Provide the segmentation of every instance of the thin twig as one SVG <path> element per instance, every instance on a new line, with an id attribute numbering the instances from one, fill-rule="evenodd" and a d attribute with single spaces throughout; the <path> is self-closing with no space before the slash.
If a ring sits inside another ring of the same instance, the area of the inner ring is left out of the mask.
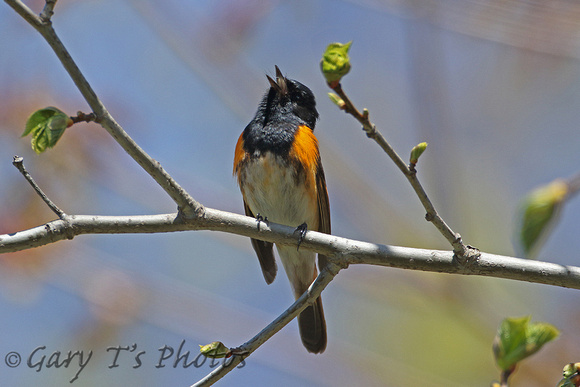
<path id="1" fill-rule="evenodd" d="M 45 23 L 49 23 L 52 16 L 53 16 L 54 12 L 54 8 L 56 5 L 57 0 L 46 0 L 45 5 L 41 13 L 40 12 L 40 17 Z"/>
<path id="2" fill-rule="evenodd" d="M 33 12 L 31 11 L 29 7 L 24 4 L 21 0 L 4 0 L 10 6 L 22 17 L 31 25 L 38 30 L 38 27 L 43 24 L 43 20 Z"/>
<path id="3" fill-rule="evenodd" d="M 190 387 L 205 387 L 210 386 L 222 378 L 256 350 L 297 316 L 309 305 L 320 296 L 321 293 L 337 274 L 341 268 L 336 264 L 330 263 L 318 276 L 305 293 L 300 297 L 285 311 L 255 336 L 241 346 L 235 349 L 234 352 L 239 352 L 243 355 L 235 355 L 226 362 L 224 362 L 205 377 Z"/>
<path id="4" fill-rule="evenodd" d="M 72 116 L 70 117 L 73 123 L 86 122 L 95 122 L 97 119 L 96 114 L 92 113 L 87 114 L 81 111 L 78 111 L 76 116 Z"/>
<path id="5" fill-rule="evenodd" d="M 28 7 L 19 0 L 3 0 L 9 5 L 41 34 L 52 48 L 73 81 L 97 117 L 96 120 L 139 165 L 158 183 L 175 202 L 180 209 L 180 213 L 187 218 L 204 215 L 204 207 L 189 195 L 163 168 L 160 163 L 149 156 L 124 130 L 114 119 L 100 100 L 57 35 L 51 23 L 44 23 L 42 19 L 34 14 Z"/>
<path id="6" fill-rule="evenodd" d="M 397 153 L 378 130 L 374 124 L 370 121 L 368 110 L 364 109 L 362 113 L 356 108 L 350 99 L 343 90 L 340 83 L 328 84 L 340 97 L 344 101 L 344 105 L 341 107 L 346 113 L 351 115 L 359 121 L 368 137 L 376 141 L 379 145 L 407 178 L 413 188 L 426 211 L 426 220 L 432 223 L 449 242 L 452 246 L 455 253 L 463 262 L 468 261 L 470 262 L 477 258 L 478 250 L 464 244 L 460 235 L 452 230 L 438 213 L 419 181 L 414 168 L 410 168 Z"/>
<path id="7" fill-rule="evenodd" d="M 61 220 L 65 220 L 66 214 L 53 202 L 48 197 L 36 183 L 32 177 L 28 172 L 25 167 L 23 163 L 23 158 L 19 156 L 14 156 L 13 160 L 13 164 L 21 173 L 37 193 L 47 205 Z"/>
<path id="8" fill-rule="evenodd" d="M 580 190 L 580 173 L 577 174 L 567 179 L 566 182 L 568 186 L 568 196 L 569 198 L 575 196 Z"/>
<path id="9" fill-rule="evenodd" d="M 509 378 L 515 369 L 515 365 L 514 368 L 513 368 L 509 370 L 504 370 L 501 372 L 500 379 L 500 386 L 503 387 L 508 387 L 509 385 Z"/>

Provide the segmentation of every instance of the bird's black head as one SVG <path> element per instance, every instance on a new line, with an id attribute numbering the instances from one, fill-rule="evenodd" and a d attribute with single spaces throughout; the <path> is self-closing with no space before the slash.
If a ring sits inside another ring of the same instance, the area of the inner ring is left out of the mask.
<path id="1" fill-rule="evenodd" d="M 315 98 L 311 90 L 300 82 L 284 77 L 276 65 L 276 80 L 274 81 L 271 77 L 267 76 L 269 82 L 271 86 L 261 105 L 264 109 L 264 116 L 266 122 L 275 119 L 289 120 L 296 119 L 300 120 L 312 129 L 314 129 L 318 114 L 316 106 Z"/>
<path id="2" fill-rule="evenodd" d="M 284 77 L 276 65 L 276 80 L 267 77 L 271 87 L 263 98 L 253 119 L 246 127 L 243 133 L 244 149 L 253 156 L 258 156 L 267 151 L 279 154 L 287 154 L 293 143 L 294 136 L 300 125 L 305 125 L 314 130 L 315 124 L 318 117 L 314 96 L 310 89 L 299 82 Z"/>

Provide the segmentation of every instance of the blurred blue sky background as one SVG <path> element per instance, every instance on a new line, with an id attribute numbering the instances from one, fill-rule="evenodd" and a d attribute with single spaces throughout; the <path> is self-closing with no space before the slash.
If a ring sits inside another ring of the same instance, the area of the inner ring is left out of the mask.
<path id="1" fill-rule="evenodd" d="M 421 140 L 430 143 L 419 164 L 419 176 L 441 215 L 468 243 L 488 252 L 514 256 L 513 233 L 519 200 L 534 187 L 578 172 L 580 157 L 577 125 L 580 121 L 580 6 L 559 0 L 537 6 L 527 2 L 424 0 L 404 2 L 370 0 L 282 1 L 234 0 L 154 2 L 150 0 L 92 1 L 59 0 L 53 22 L 57 32 L 105 105 L 127 132 L 199 201 L 209 207 L 243 213 L 241 197 L 232 174 L 233 149 L 240 133 L 252 117 L 276 64 L 288 76 L 307 84 L 316 95 L 321 116 L 317 128 L 330 196 L 333 234 L 378 243 L 449 250 L 445 241 L 424 218 L 424 211 L 405 179 L 377 145 L 367 139 L 357 123 L 327 100 L 328 88 L 319 70 L 319 60 L 328 42 L 353 40 L 351 73 L 343 80 L 343 87 L 358 106 L 370 109 L 371 118 L 403 158 Z M 199 344 L 220 340 L 231 347 L 244 343 L 292 303 L 292 296 L 284 274 L 267 287 L 247 238 L 216 232 L 186 232 L 160 235 L 85 235 L 47 247 L 0 257 L 0 360 L 10 351 L 22 353 L 23 364 L 13 369 L 0 362 L 2 386 L 67 385 L 79 367 L 34 370 L 25 365 L 28 354 L 45 344 L 47 357 L 55 351 L 93 350 L 94 356 L 73 386 L 189 386 L 211 371 L 210 366 L 172 367 L 156 368 L 162 347 L 184 345 L 194 359 Z M 555 386 L 566 363 L 577 360 L 578 302 L 577 291 L 503 280 L 424 273 L 374 267 L 352 267 L 341 272 L 323 294 L 330 341 L 324 355 L 314 356 L 303 350 L 294 321 L 246 360 L 246 366 L 227 375 L 219 385 L 292 386 L 483 386 L 498 377 L 490 348 L 496 330 L 503 317 L 532 314 L 534 320 L 551 322 L 562 330 L 562 337 L 523 364 L 514 377 L 514 386 Z M 30 228 L 54 218 L 11 164 L 13 154 L 23 155 L 27 168 L 47 193 L 66 213 L 122 215 L 175 212 L 175 205 L 98 125 L 74 125 L 55 148 L 38 157 L 30 148 L 29 139 L 20 139 L 27 116 L 39 107 L 56 106 L 70 114 L 89 109 L 45 41 L 3 2 L 0 9 L 0 234 Z M 569 265 L 578 265 L 580 206 L 573 199 L 565 208 L 560 222 L 538 258 Z M 144 351 L 140 369 L 128 355 L 111 370 L 112 355 L 106 347 L 133 345 Z M 44 1 L 26 2 L 39 13 Z"/>

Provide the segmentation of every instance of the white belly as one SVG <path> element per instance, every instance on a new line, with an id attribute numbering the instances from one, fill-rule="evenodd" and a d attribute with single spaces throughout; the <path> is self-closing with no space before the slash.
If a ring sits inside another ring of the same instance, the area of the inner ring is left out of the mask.
<path id="1" fill-rule="evenodd" d="M 268 151 L 264 156 L 250 161 L 244 171 L 244 196 L 248 205 L 255 215 L 259 214 L 270 221 L 294 227 L 306 222 L 310 230 L 318 230 L 318 216 L 316 195 L 309 195 L 304 178 L 298 178 L 280 158 Z M 316 187 L 309 187 L 310 191 Z"/>
<path id="2" fill-rule="evenodd" d="M 309 230 L 318 230 L 318 205 L 316 195 L 308 195 L 304 176 L 298 178 L 280 158 L 271 153 L 267 153 L 262 157 L 251 160 L 244 170 L 242 178 L 244 185 L 243 191 L 246 202 L 255 216 L 259 214 L 269 221 L 295 227 L 306 222 Z M 300 296 L 310 284 L 314 276 L 315 270 L 315 253 L 303 249 L 297 250 L 296 246 L 280 246 L 276 245 L 286 273 L 291 283 L 296 297 Z M 315 189 L 315 185 L 309 189 Z"/>

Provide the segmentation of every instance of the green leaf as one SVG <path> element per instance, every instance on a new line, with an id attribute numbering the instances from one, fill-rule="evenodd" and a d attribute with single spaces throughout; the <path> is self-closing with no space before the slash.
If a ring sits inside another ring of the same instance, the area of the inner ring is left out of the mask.
<path id="1" fill-rule="evenodd" d="M 537 249 L 545 239 L 555 224 L 563 204 L 569 192 L 569 188 L 565 181 L 558 179 L 550 183 L 534 190 L 526 196 L 522 202 L 521 209 L 521 227 L 519 235 L 519 241 L 526 256 L 534 255 L 531 253 Z"/>
<path id="2" fill-rule="evenodd" d="M 50 117 L 55 114 L 54 109 L 57 109 L 52 107 L 47 108 L 35 111 L 28 119 L 25 126 L 25 130 L 22 135 L 23 137 L 38 129 L 38 127 L 42 125 L 44 121 L 45 121 Z"/>
<path id="3" fill-rule="evenodd" d="M 352 41 L 345 44 L 337 43 L 330 43 L 323 54 L 321 62 L 321 68 L 326 80 L 329 84 L 338 83 L 342 77 L 350 71 L 350 60 L 348 54 Z"/>
<path id="4" fill-rule="evenodd" d="M 215 341 L 207 345 L 200 345 L 200 353 L 207 357 L 212 358 L 222 358 L 231 356 L 231 351 L 222 343 L 218 341 Z"/>
<path id="5" fill-rule="evenodd" d="M 33 133 L 31 142 L 32 148 L 37 154 L 39 154 L 45 151 L 47 147 L 48 143 L 48 135 L 46 135 L 46 129 L 47 128 L 43 127 Z"/>
<path id="6" fill-rule="evenodd" d="M 32 135 L 31 145 L 34 151 L 38 154 L 42 153 L 48 148 L 54 147 L 63 134 L 67 127 L 71 126 L 73 123 L 72 119 L 65 113 L 54 107 L 48 107 L 36 111 L 29 117 L 26 123 L 25 129 L 22 136 Z"/>
<path id="7" fill-rule="evenodd" d="M 540 350 L 544 344 L 555 339 L 559 335 L 559 331 L 553 325 L 541 322 L 531 323 L 531 316 L 516 318 L 506 318 L 501 323 L 494 341 L 493 349 L 497 364 L 502 370 L 507 371 L 514 368 L 517 363 L 530 356 Z"/>
<path id="8" fill-rule="evenodd" d="M 54 147 L 65 131 L 69 125 L 70 117 L 63 113 L 52 116 L 48 121 L 48 147 L 50 148 Z"/>

